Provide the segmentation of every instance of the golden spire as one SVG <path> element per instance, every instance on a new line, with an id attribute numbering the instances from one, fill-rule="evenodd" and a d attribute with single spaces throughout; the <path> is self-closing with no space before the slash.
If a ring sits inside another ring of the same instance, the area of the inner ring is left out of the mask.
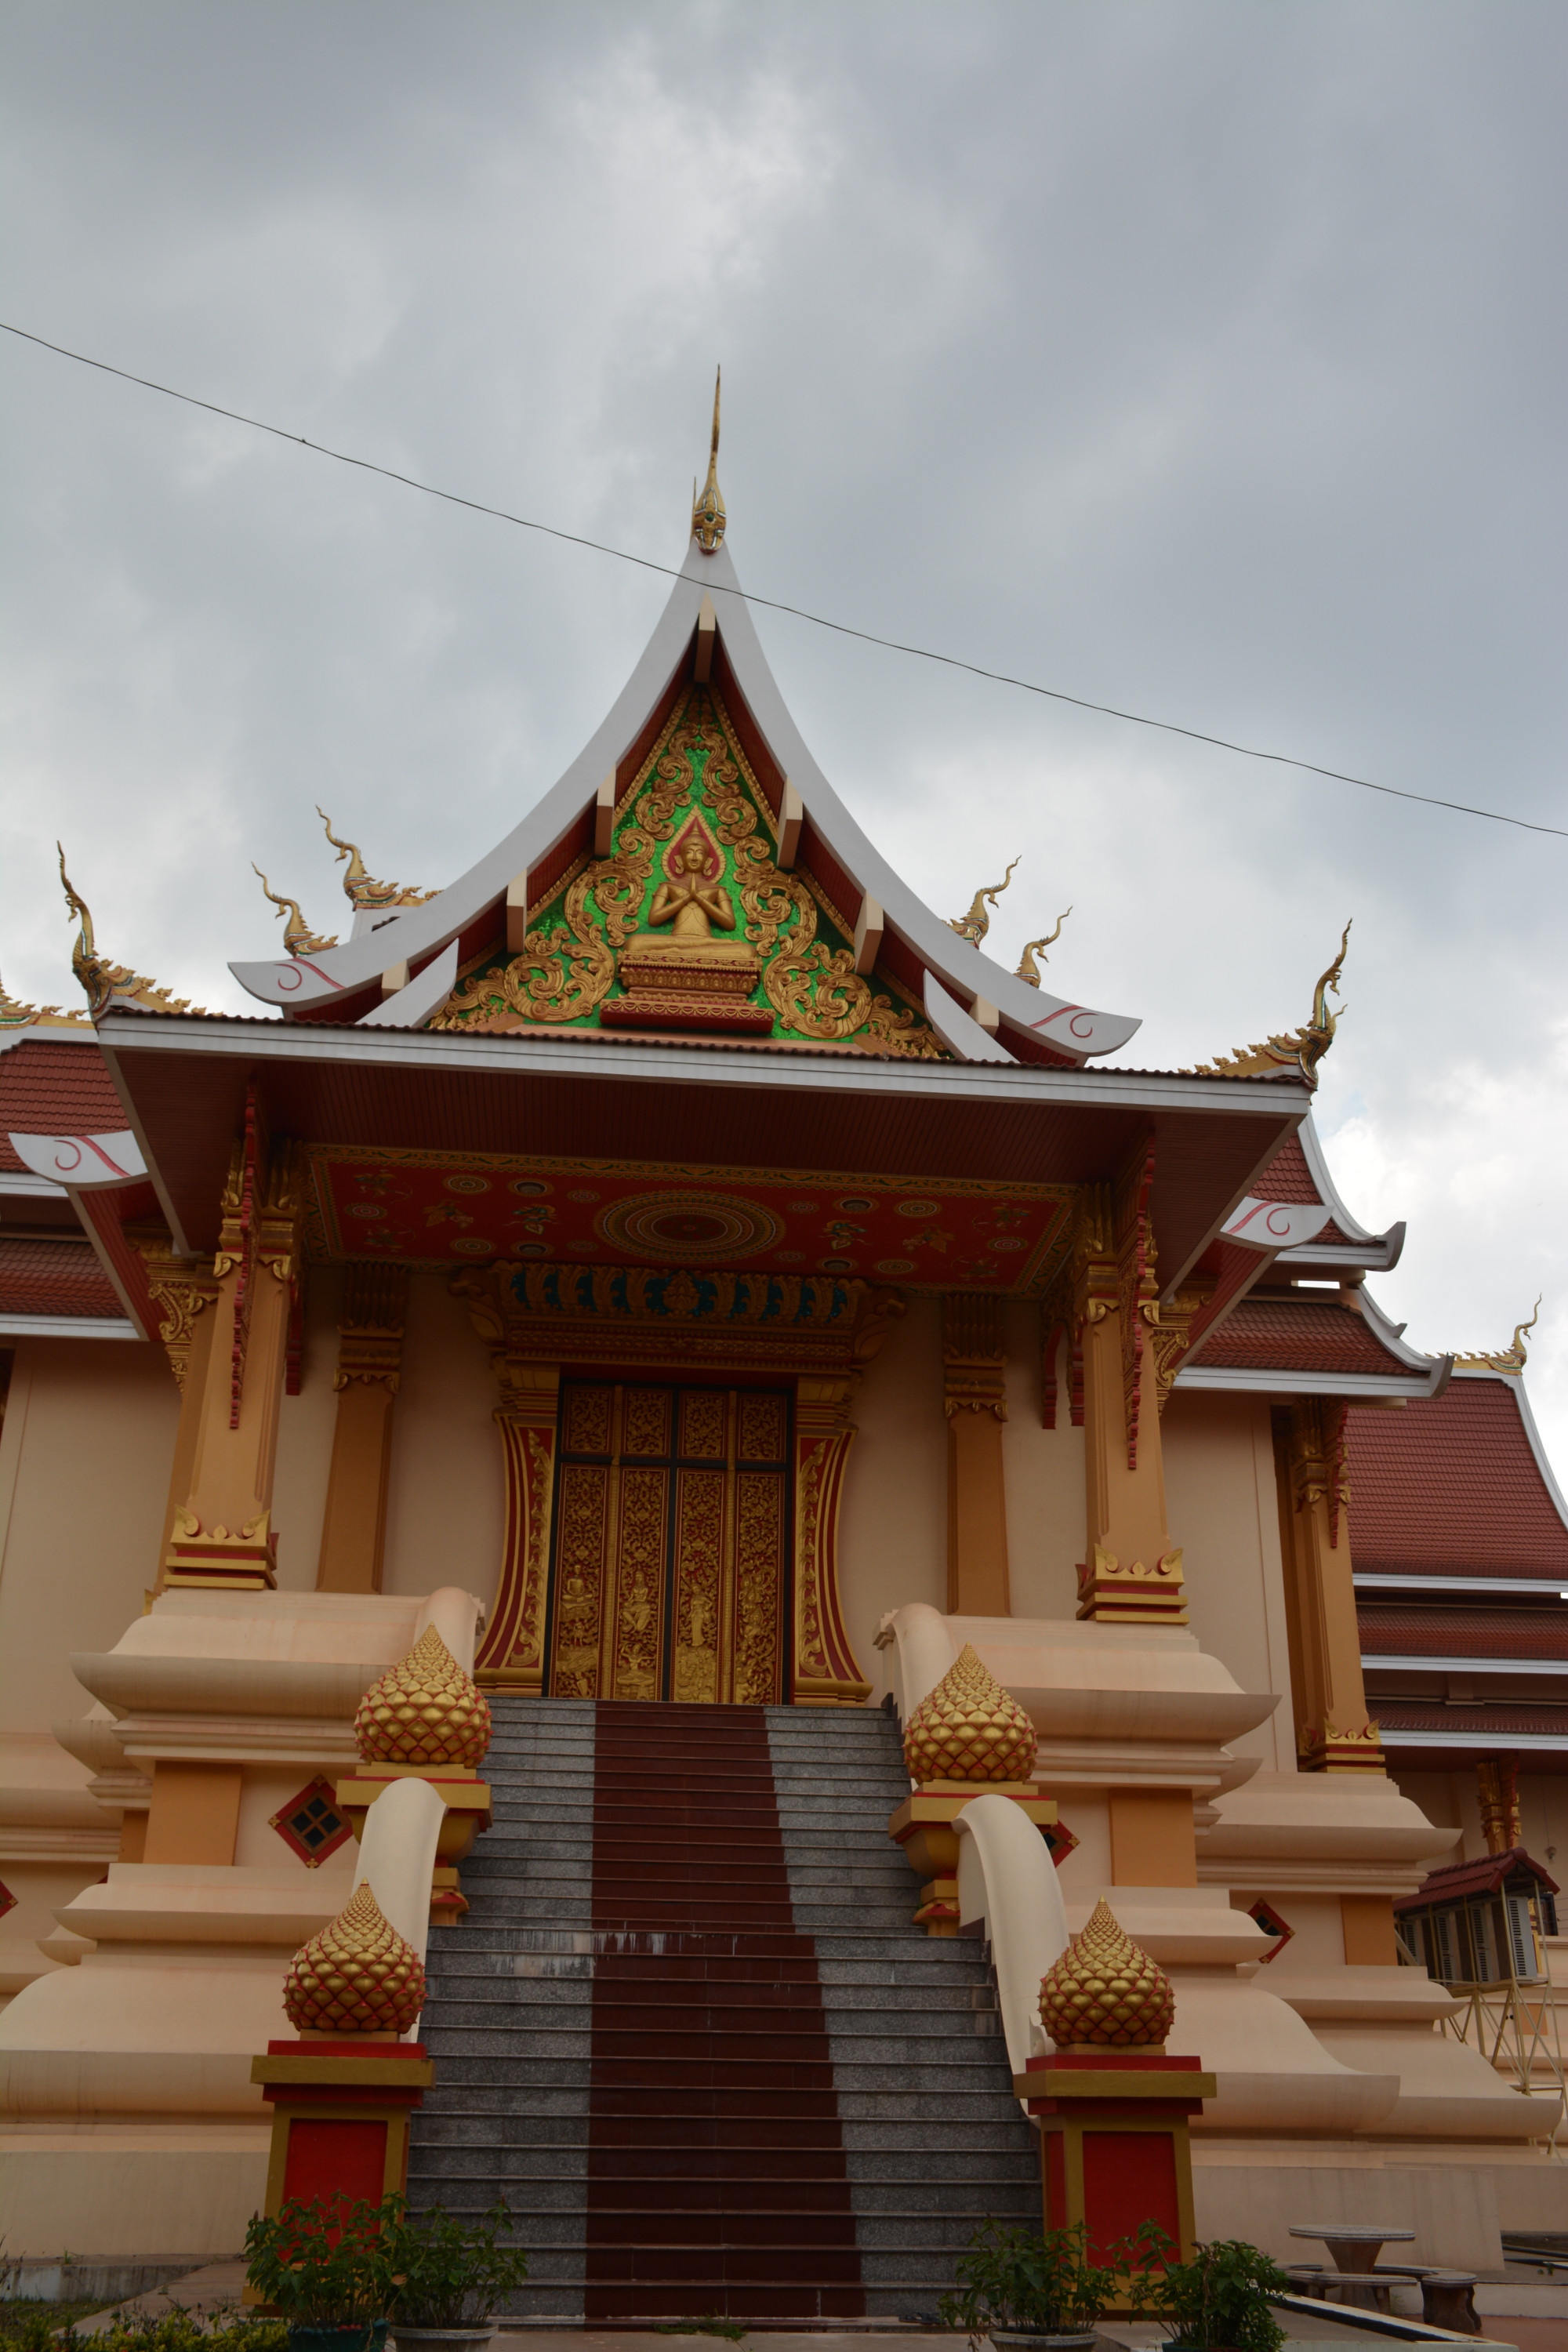
<path id="1" fill-rule="evenodd" d="M 1455 1354 L 1455 1369 L 1493 1370 L 1515 1376 L 1522 1374 L 1528 1359 L 1524 1335 L 1535 1329 L 1542 1300 L 1539 1296 L 1531 1318 L 1516 1327 L 1511 1345 L 1506 1349 L 1489 1353 L 1482 1351 Z"/>
<path id="2" fill-rule="evenodd" d="M 990 919 L 987 902 L 994 906 L 999 895 L 1008 887 L 1012 874 L 1020 859 L 1015 856 L 1000 884 L 977 890 L 966 916 L 950 919 L 949 926 L 961 937 L 977 946 L 988 931 Z"/>
<path id="3" fill-rule="evenodd" d="M 726 509 L 717 479 L 717 457 L 720 436 L 721 370 L 716 371 L 715 394 L 710 465 L 700 497 L 693 501 L 692 530 L 705 553 L 715 551 L 722 541 L 726 527 Z"/>
<path id="4" fill-rule="evenodd" d="M 180 1013 L 203 1009 L 193 1007 L 187 1000 L 175 999 L 150 980 L 123 966 L 114 965 L 97 953 L 91 913 L 68 879 L 62 845 L 57 842 L 61 878 L 68 908 L 79 923 L 79 932 L 72 951 L 72 969 L 88 999 L 89 1015 L 94 1020 L 116 1003 L 132 1004 L 143 1011 Z"/>
<path id="5" fill-rule="evenodd" d="M 984 1666 L 972 1644 L 966 1643 L 952 1667 L 911 1713 L 904 1736 L 905 1762 L 912 1780 L 923 1785 L 934 1780 L 1026 1781 L 1034 1768 L 1037 1746 L 1036 1733 L 1027 1714 Z"/>
<path id="6" fill-rule="evenodd" d="M 1337 1013 L 1328 1008 L 1328 993 L 1340 994 L 1339 981 L 1346 955 L 1351 920 L 1346 923 L 1338 954 L 1316 984 L 1310 1021 L 1291 1032 L 1280 1034 L 1187 1071 L 1183 1075 L 1276 1077 L 1300 1077 L 1315 1090 L 1317 1068 L 1336 1034 L 1338 1020 L 1346 1009 L 1342 1003 Z"/>
<path id="7" fill-rule="evenodd" d="M 488 1701 L 452 1655 L 433 1624 L 405 1658 L 370 1687 L 361 1701 L 354 1722 L 356 1747 L 363 1760 L 410 1764 L 478 1764 L 490 1742 L 491 1720 Z"/>
<path id="8" fill-rule="evenodd" d="M 382 1914 L 368 1883 L 362 1882 L 342 1912 L 295 1954 L 285 1977 L 282 2006 L 298 2032 L 377 2033 L 391 2039 L 401 2035 L 413 2024 L 425 2002 L 426 1971 L 415 1949 L 394 1929 Z"/>
<path id="9" fill-rule="evenodd" d="M 1126 1936 L 1102 1896 L 1089 1920 L 1042 1980 L 1039 2000 L 1041 2021 L 1058 2050 L 1119 2049 L 1152 2052 L 1163 2048 L 1173 2021 L 1173 1996 L 1169 1979 L 1154 1960 Z"/>
<path id="10" fill-rule="evenodd" d="M 1025 944 L 1016 975 L 1037 989 L 1040 986 L 1040 974 L 1035 961 L 1036 951 L 1046 950 L 1058 939 L 1063 924 L 1073 910 L 1071 905 L 1058 917 L 1052 933 Z"/>
<path id="11" fill-rule="evenodd" d="M 257 872 L 266 896 L 288 919 L 284 935 L 284 946 L 290 956 L 307 955 L 337 945 L 336 937 L 327 938 L 311 932 L 303 918 L 298 902 L 289 898 L 272 893 L 268 877 L 253 862 L 253 871 Z"/>

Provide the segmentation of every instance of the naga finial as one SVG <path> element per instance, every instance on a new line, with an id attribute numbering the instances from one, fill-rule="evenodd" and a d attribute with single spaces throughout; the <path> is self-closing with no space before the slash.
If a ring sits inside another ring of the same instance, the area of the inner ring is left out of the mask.
<path id="1" fill-rule="evenodd" d="M 1310 1021 L 1293 1031 L 1278 1034 L 1181 1074 L 1233 1077 L 1301 1078 L 1310 1089 L 1316 1087 L 1318 1066 L 1331 1044 L 1346 1007 L 1342 1003 L 1337 1013 L 1328 1008 L 1328 994 L 1340 995 L 1339 980 L 1346 956 L 1351 922 L 1347 920 L 1337 956 L 1317 982 Z"/>
<path id="2" fill-rule="evenodd" d="M 710 461 L 707 478 L 700 498 L 693 499 L 692 530 L 704 552 L 715 552 L 724 538 L 727 520 L 724 501 L 717 481 L 717 456 L 720 439 L 721 369 L 716 371 L 715 394 Z"/>
<path id="3" fill-rule="evenodd" d="M 1008 887 L 1012 874 L 1021 858 L 1014 857 L 1000 884 L 977 889 L 967 914 L 960 919 L 950 919 L 949 925 L 960 937 L 977 946 L 988 931 L 990 920 L 986 904 L 994 905 L 1001 893 Z"/>
<path id="4" fill-rule="evenodd" d="M 68 878 L 62 845 L 57 842 L 61 878 L 68 908 L 79 924 L 79 933 L 72 950 L 72 969 L 87 997 L 89 1015 L 93 1021 L 116 1003 L 135 1006 L 139 1011 L 179 1013 L 195 1010 L 186 1000 L 176 1000 L 149 979 L 107 961 L 97 952 L 91 913 Z"/>
<path id="5" fill-rule="evenodd" d="M 1074 909 L 1070 906 L 1058 918 L 1051 933 L 1025 944 L 1016 975 L 1036 989 L 1041 985 L 1041 976 L 1035 961 L 1037 952 L 1047 949 L 1058 939 L 1063 923 Z"/>
<path id="6" fill-rule="evenodd" d="M 356 914 L 367 909 L 378 911 L 418 905 L 437 895 L 435 891 L 424 891 L 374 879 L 369 876 L 357 845 L 341 840 L 332 831 L 331 819 L 318 803 L 316 813 L 322 820 L 328 839 L 338 853 L 338 862 L 347 861 L 347 871 L 342 881 L 343 888 Z M 317 942 L 319 946 L 334 942 Z"/>
<path id="7" fill-rule="evenodd" d="M 295 957 L 321 951 L 337 944 L 336 936 L 330 938 L 314 934 L 306 923 L 298 902 L 290 898 L 271 891 L 268 878 L 253 861 L 253 869 L 260 880 L 266 896 L 287 919 L 284 939 L 287 953 Z"/>
<path id="8" fill-rule="evenodd" d="M 1510 1346 L 1507 1349 L 1492 1352 L 1479 1351 L 1468 1354 L 1457 1354 L 1454 1359 L 1455 1369 L 1465 1370 L 1492 1370 L 1514 1376 L 1521 1375 L 1528 1360 L 1524 1337 L 1535 1328 L 1542 1299 L 1539 1296 L 1531 1318 L 1516 1327 Z"/>

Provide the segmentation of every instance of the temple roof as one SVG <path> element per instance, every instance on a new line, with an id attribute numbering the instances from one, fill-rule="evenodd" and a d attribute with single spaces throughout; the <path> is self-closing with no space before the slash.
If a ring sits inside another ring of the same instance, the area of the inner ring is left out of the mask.
<path id="1" fill-rule="evenodd" d="M 952 1058 L 1004 1064 L 1016 1060 L 1075 1065 L 1121 1047 L 1140 1026 L 1137 1018 L 1088 1009 L 1009 972 L 918 898 L 864 834 L 814 761 L 771 675 L 727 545 L 705 550 L 695 537 L 652 637 L 612 710 L 561 778 L 483 859 L 421 905 L 402 908 L 342 945 L 266 961 L 236 961 L 230 967 L 247 991 L 294 1020 L 379 1018 L 384 972 L 406 965 L 411 994 L 426 972 L 438 1006 L 447 997 L 432 965 L 445 950 L 458 970 L 488 944 L 511 905 L 533 908 L 574 863 L 608 853 L 610 827 L 688 683 L 709 682 L 723 700 L 772 821 L 778 867 L 808 875 L 856 939 L 856 970 L 886 971 L 926 1018 Z"/>
<path id="2" fill-rule="evenodd" d="M 1410 1349 L 1363 1287 L 1343 1288 L 1337 1294 L 1279 1284 L 1277 1276 L 1269 1286 L 1236 1299 L 1216 1328 L 1207 1331 L 1184 1360 L 1176 1380 L 1184 1389 L 1253 1389 L 1278 1394 L 1375 1395 L 1428 1399 L 1439 1393 L 1449 1374 L 1449 1359 L 1430 1357 Z"/>
<path id="3" fill-rule="evenodd" d="M 1568 1591 L 1568 1510 L 1545 1457 L 1520 1378 L 1457 1370 L 1441 1397 L 1401 1412 L 1352 1411 L 1346 1437 L 1352 1487 L 1352 1552 L 1357 1574 L 1410 1576 L 1430 1587 L 1444 1578 L 1534 1580 Z"/>
<path id="4" fill-rule="evenodd" d="M 1510 1850 L 1442 1866 L 1428 1874 L 1415 1893 L 1394 1899 L 1394 1910 L 1401 1912 L 1475 1895 L 1497 1892 L 1508 1879 L 1520 1875 L 1531 1878 L 1554 1895 L 1559 1891 L 1558 1883 L 1520 1846 Z"/>

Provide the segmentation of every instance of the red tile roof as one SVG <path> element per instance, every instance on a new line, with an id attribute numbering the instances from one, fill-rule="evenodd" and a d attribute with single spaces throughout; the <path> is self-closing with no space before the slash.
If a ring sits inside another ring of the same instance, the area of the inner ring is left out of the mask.
<path id="1" fill-rule="evenodd" d="M 26 1040 L 0 1053 L 0 1171 L 22 1173 L 25 1165 L 8 1143 L 9 1133 L 99 1133 L 122 1131 L 128 1127 L 125 1112 L 96 1042 L 58 1043 L 41 1038 Z"/>
<path id="2" fill-rule="evenodd" d="M 60 1242 L 0 1238 L 0 1312 L 16 1315 L 124 1318 L 124 1309 L 88 1242 Z"/>
<path id="3" fill-rule="evenodd" d="M 1296 1298 L 1272 1294 L 1247 1297 L 1234 1309 L 1213 1338 L 1195 1349 L 1186 1360 L 1212 1368 L 1411 1376 L 1411 1366 L 1385 1348 L 1364 1318 L 1352 1308 L 1324 1297 Z"/>
<path id="4" fill-rule="evenodd" d="M 1256 1196 L 1284 1202 L 1300 1204 L 1320 1202 L 1322 1198 L 1309 1169 L 1298 1136 L 1290 1134 L 1266 1171 L 1256 1181 Z"/>
<path id="5" fill-rule="evenodd" d="M 1362 1649 L 1366 1657 L 1405 1655 L 1513 1659 L 1568 1659 L 1568 1603 L 1551 1610 L 1530 1605 L 1515 1609 L 1442 1604 L 1390 1608 L 1363 1601 L 1358 1608 Z"/>
<path id="6" fill-rule="evenodd" d="M 1521 1414 L 1516 1386 L 1507 1379 L 1469 1379 L 1460 1376 L 1438 1398 L 1411 1402 L 1400 1412 L 1351 1410 L 1347 1427 L 1352 1559 L 1362 1572 L 1550 1578 L 1568 1590 L 1568 1533 L 1536 1462 Z"/>
<path id="7" fill-rule="evenodd" d="M 1474 1894 L 1496 1892 L 1510 1875 L 1525 1872 L 1553 1895 L 1559 1891 L 1557 1882 L 1520 1846 L 1504 1853 L 1444 1865 L 1431 1873 L 1413 1895 L 1395 1899 L 1394 1909 L 1403 1911 Z"/>
<path id="8" fill-rule="evenodd" d="M 1510 1738 L 1521 1735 L 1556 1739 L 1568 1750 L 1568 1702 L 1520 1700 L 1496 1706 L 1378 1696 L 1372 1704 L 1373 1717 L 1383 1730 L 1429 1734 L 1432 1747 L 1441 1747 L 1447 1737 L 1456 1733 L 1482 1734 L 1500 1751 L 1506 1751 Z M 1529 1769 L 1540 1769 L 1534 1759 Z"/>

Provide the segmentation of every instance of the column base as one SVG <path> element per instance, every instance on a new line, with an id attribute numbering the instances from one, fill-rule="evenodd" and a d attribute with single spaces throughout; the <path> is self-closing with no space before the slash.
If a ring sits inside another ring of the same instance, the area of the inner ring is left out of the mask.
<path id="1" fill-rule="evenodd" d="M 1078 1565 L 1079 1620 L 1089 1619 L 1100 1622 L 1158 1622 L 1185 1625 L 1190 1621 L 1185 1605 L 1182 1547 L 1173 1548 L 1160 1557 L 1152 1569 L 1138 1559 L 1122 1568 L 1116 1556 L 1096 1545 L 1089 1562 Z"/>
<path id="2" fill-rule="evenodd" d="M 274 2110 L 267 2188 L 266 2213 L 274 2217 L 287 2199 L 377 2202 L 406 2187 L 409 2113 L 434 2082 L 435 2068 L 423 2044 L 346 2037 L 340 2041 L 275 2041 L 252 2063 L 251 2078 Z"/>
<path id="3" fill-rule="evenodd" d="M 276 1590 L 276 1538 L 269 1525 L 269 1513 L 265 1512 L 233 1534 L 221 1524 L 205 1531 L 194 1517 L 183 1510 L 176 1514 L 174 1535 L 163 1562 L 163 1582 L 164 1589 Z"/>

